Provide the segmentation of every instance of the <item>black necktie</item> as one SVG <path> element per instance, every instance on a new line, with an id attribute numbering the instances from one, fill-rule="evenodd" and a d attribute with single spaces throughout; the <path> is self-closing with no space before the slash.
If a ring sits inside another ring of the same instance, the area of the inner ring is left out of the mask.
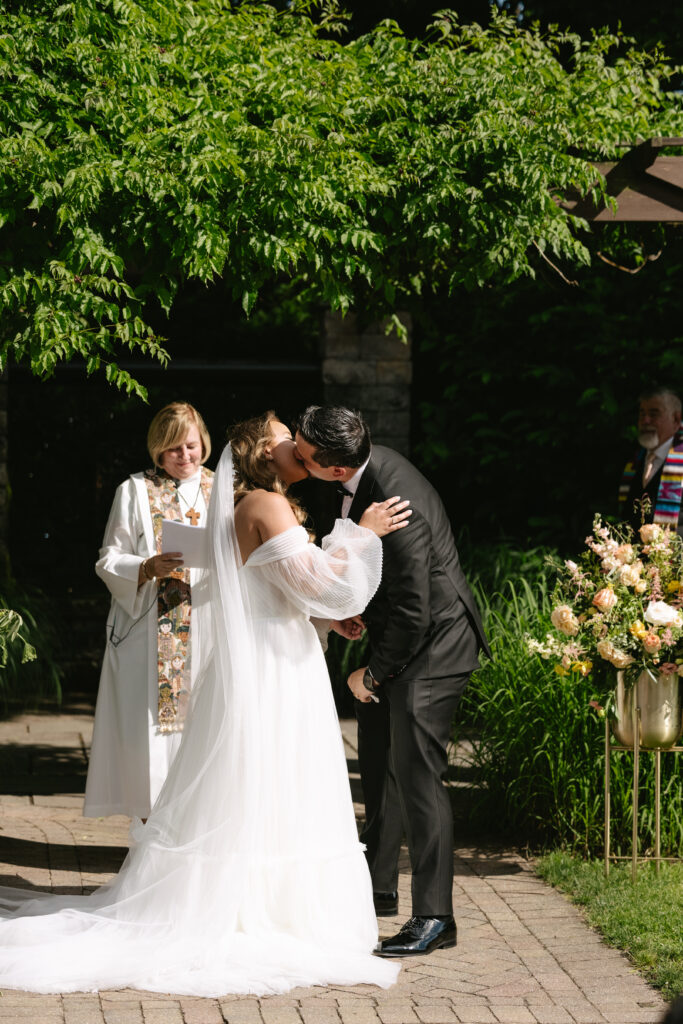
<path id="1" fill-rule="evenodd" d="M 338 485 L 337 489 L 338 493 L 344 497 L 352 497 L 354 496 L 353 492 L 349 490 L 342 485 Z"/>

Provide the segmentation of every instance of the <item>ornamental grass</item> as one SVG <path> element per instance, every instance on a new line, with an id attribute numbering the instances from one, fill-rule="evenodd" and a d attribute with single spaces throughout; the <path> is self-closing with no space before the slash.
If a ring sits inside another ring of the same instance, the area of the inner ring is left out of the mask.
<path id="1" fill-rule="evenodd" d="M 607 703 L 607 674 L 574 670 L 573 661 L 588 659 L 588 654 L 572 660 L 568 672 L 556 672 L 557 658 L 545 659 L 529 651 L 529 636 L 556 632 L 551 619 L 556 602 L 553 591 L 557 553 L 542 549 L 523 551 L 503 545 L 472 553 L 469 570 L 494 656 L 473 676 L 456 717 L 455 738 L 468 737 L 473 748 L 468 760 L 474 781 L 466 807 L 468 821 L 457 822 L 460 834 L 472 829 L 535 848 L 564 848 L 588 856 L 601 856 L 604 843 L 604 720 L 594 705 Z M 662 757 L 662 855 L 679 855 L 683 850 L 683 787 L 675 753 Z M 625 753 L 612 756 L 612 852 L 630 854 L 632 757 Z M 654 843 L 654 758 L 645 753 L 641 757 L 639 811 L 640 854 L 647 853 Z M 601 659 L 613 678 L 616 670 Z"/>

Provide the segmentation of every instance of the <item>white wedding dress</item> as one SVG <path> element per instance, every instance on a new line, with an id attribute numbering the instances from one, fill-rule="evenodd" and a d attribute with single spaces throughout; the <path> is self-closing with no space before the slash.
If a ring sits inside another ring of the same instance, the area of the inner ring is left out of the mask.
<path id="1" fill-rule="evenodd" d="M 221 456 L 208 517 L 214 563 L 211 578 L 213 638 L 193 694 L 193 703 L 178 754 L 146 825 L 138 822 L 132 830 L 133 846 L 114 881 L 88 896 L 54 896 L 0 888 L 0 987 L 42 992 L 88 991 L 124 987 L 197 996 L 280 993 L 298 985 L 371 983 L 387 987 L 396 980 L 398 965 L 371 955 L 378 936 L 369 873 L 357 835 L 341 738 L 322 650 L 309 617 L 340 618 L 362 611 L 380 582 L 381 544 L 374 534 L 342 519 L 320 549 L 310 543 L 303 527 L 294 527 L 262 544 L 241 567 L 234 529 L 230 447 Z"/>

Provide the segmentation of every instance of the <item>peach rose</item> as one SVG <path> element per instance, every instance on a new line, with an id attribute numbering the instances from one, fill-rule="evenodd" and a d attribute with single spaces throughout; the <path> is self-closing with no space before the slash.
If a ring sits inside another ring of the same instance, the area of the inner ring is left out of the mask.
<path id="1" fill-rule="evenodd" d="M 602 612 L 608 612 L 617 604 L 618 600 L 617 596 L 609 586 L 598 591 L 593 598 L 592 604 Z"/>
<path id="2" fill-rule="evenodd" d="M 634 658 L 616 648 L 610 639 L 599 640 L 596 646 L 598 653 L 603 659 L 608 661 L 618 669 L 622 669 L 633 663 Z"/>
<path id="3" fill-rule="evenodd" d="M 568 636 L 575 636 L 579 631 L 579 623 L 571 608 L 567 605 L 561 605 L 552 610 L 551 616 L 551 622 L 559 631 Z"/>
<path id="4" fill-rule="evenodd" d="M 661 645 L 661 641 L 658 635 L 653 632 L 649 632 L 643 637 L 642 642 L 645 649 L 648 653 L 653 654 L 660 650 Z"/>

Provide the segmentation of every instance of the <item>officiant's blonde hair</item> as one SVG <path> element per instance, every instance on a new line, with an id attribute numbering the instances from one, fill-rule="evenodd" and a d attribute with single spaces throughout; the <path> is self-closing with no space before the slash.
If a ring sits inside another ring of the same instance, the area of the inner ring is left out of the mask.
<path id="1" fill-rule="evenodd" d="M 184 402 L 175 402 L 167 405 L 155 415 L 150 425 L 147 436 L 147 445 L 149 453 L 155 466 L 161 469 L 160 458 L 164 452 L 181 444 L 187 436 L 191 427 L 197 426 L 202 445 L 202 465 L 206 462 L 211 452 L 211 442 L 207 428 L 200 414 L 191 404 Z"/>
<path id="2" fill-rule="evenodd" d="M 234 498 L 235 504 L 248 493 L 257 489 L 263 489 L 281 494 L 287 499 L 299 523 L 303 525 L 307 517 L 306 513 L 294 498 L 287 493 L 287 486 L 277 475 L 273 462 L 266 459 L 266 448 L 274 441 L 270 422 L 280 420 L 275 411 L 270 410 L 259 416 L 233 425 L 228 431 L 228 438 L 233 454 L 234 478 Z"/>

